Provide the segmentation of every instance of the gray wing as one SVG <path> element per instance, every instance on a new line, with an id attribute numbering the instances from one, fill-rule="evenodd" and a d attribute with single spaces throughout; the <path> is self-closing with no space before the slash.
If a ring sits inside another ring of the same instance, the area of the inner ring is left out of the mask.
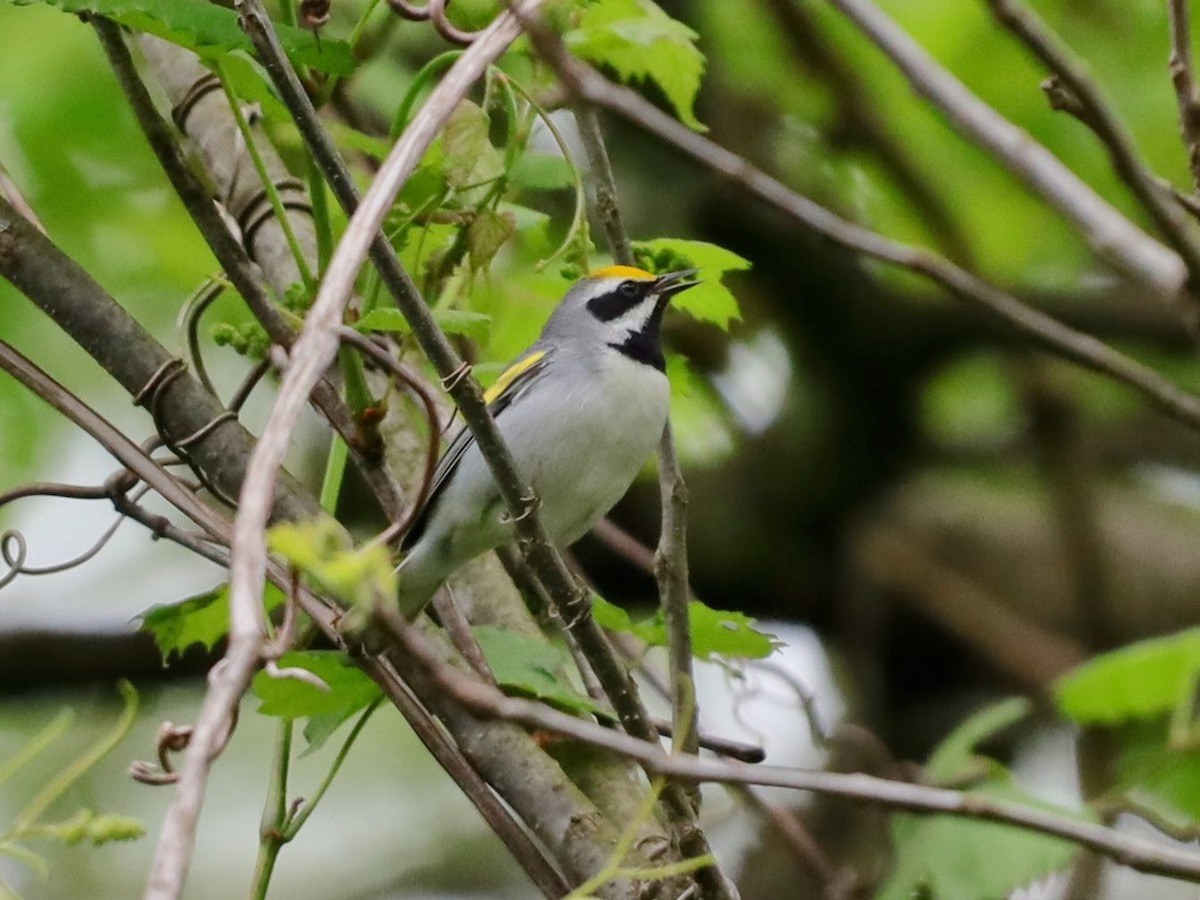
<path id="1" fill-rule="evenodd" d="M 485 394 L 489 411 L 494 419 L 498 420 L 505 410 L 536 381 L 545 370 L 550 356 L 550 351 L 539 349 L 534 346 L 508 368 Z M 441 457 L 435 469 L 428 498 L 411 527 L 401 542 L 401 550 L 407 550 L 420 540 L 434 509 L 462 458 L 469 448 L 476 443 L 470 428 L 463 426 L 452 440 Z"/>

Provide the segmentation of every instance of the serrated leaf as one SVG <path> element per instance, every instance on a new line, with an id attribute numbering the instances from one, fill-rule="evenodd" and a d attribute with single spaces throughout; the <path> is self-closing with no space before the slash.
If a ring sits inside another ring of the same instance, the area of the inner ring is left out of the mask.
<path id="1" fill-rule="evenodd" d="M 1075 721 L 1084 724 L 1117 724 L 1131 719 L 1148 718 L 1165 714 L 1173 710 L 1200 668 L 1200 629 L 1190 629 L 1174 635 L 1142 641 L 1099 656 L 1060 678 L 1054 686 L 1054 697 L 1061 711 Z"/>
<path id="2" fill-rule="evenodd" d="M 699 320 L 713 323 L 726 330 L 732 321 L 741 318 L 740 308 L 735 297 L 721 282 L 726 272 L 748 270 L 752 264 L 739 255 L 717 245 L 701 241 L 661 238 L 634 243 L 634 254 L 640 265 L 652 272 L 659 273 L 689 268 L 698 268 L 701 284 L 678 295 L 672 300 L 672 308 L 686 312 Z"/>
<path id="3" fill-rule="evenodd" d="M 395 573 L 387 550 L 384 546 L 369 544 L 356 549 L 350 537 L 336 521 L 325 517 L 304 522 L 286 522 L 272 527 L 267 533 L 267 545 L 272 552 L 284 557 L 288 563 L 316 580 L 328 591 L 350 605 L 369 605 L 381 597 L 393 597 L 397 591 Z"/>
<path id="4" fill-rule="evenodd" d="M 499 685 L 507 691 L 536 698 L 566 710 L 578 712 L 602 712 L 604 711 L 578 690 L 561 674 L 569 669 L 570 659 L 565 651 L 539 636 L 525 635 L 493 627 L 481 626 L 472 630 Z"/>
<path id="5" fill-rule="evenodd" d="M 461 100 L 445 123 L 442 135 L 442 145 L 445 153 L 444 174 L 447 184 L 460 191 L 485 185 L 504 174 L 504 165 L 501 155 L 491 143 L 489 134 L 490 124 L 488 115 L 482 108 L 468 100 Z"/>
<path id="6" fill-rule="evenodd" d="M 199 644 L 209 652 L 227 635 L 229 624 L 229 593 L 227 584 L 176 603 L 154 605 L 139 615 L 139 630 L 150 633 L 154 639 L 164 663 L 168 663 L 172 655 L 182 656 L 192 645 Z M 284 594 L 273 585 L 267 584 L 264 591 L 264 608 L 268 613 L 284 601 Z"/>
<path id="7" fill-rule="evenodd" d="M 693 108 L 705 65 L 705 58 L 695 45 L 698 34 L 686 25 L 672 18 L 650 0 L 600 0 L 583 10 L 576 28 L 564 35 L 565 42 L 576 55 L 613 70 L 623 82 L 653 81 L 671 104 L 682 121 L 696 131 L 706 130 L 694 115 Z"/>
<path id="8" fill-rule="evenodd" d="M 489 267 L 495 256 L 517 229 L 516 217 L 511 212 L 495 212 L 484 208 L 473 218 L 467 229 L 467 241 L 472 271 L 480 271 Z"/>
<path id="9" fill-rule="evenodd" d="M 526 152 L 518 158 L 510 174 L 510 178 L 513 183 L 527 189 L 538 190 L 556 190 L 571 187 L 574 183 L 574 175 L 570 162 L 564 157 L 557 154 L 533 152 Z"/>
<path id="10" fill-rule="evenodd" d="M 1080 851 L 1078 844 L 1008 825 L 965 820 L 957 817 L 897 815 L 893 822 L 896 865 L 887 881 L 875 896 L 880 900 L 910 900 L 915 897 L 952 898 L 956 900 L 997 900 L 1068 865 Z M 975 796 L 1022 803 L 1038 808 L 1066 812 L 1036 800 L 1005 778 L 970 792 Z"/>
<path id="11" fill-rule="evenodd" d="M 192 50 L 203 56 L 214 51 L 253 50 L 251 42 L 239 26 L 237 12 L 200 0 L 43 0 L 48 4 L 73 14 L 88 13 L 103 16 L 128 27 L 154 35 Z M 324 35 L 318 40 L 311 31 L 276 23 L 276 29 L 284 49 L 295 61 L 332 74 L 347 75 L 354 71 L 353 53 L 347 42 Z M 30 5 L 38 0 L 16 0 L 17 5 Z"/>
<path id="12" fill-rule="evenodd" d="M 299 679 L 271 677 L 265 670 L 256 674 L 251 687 L 262 702 L 258 711 L 265 715 L 296 719 L 314 716 L 351 715 L 377 699 L 381 694 L 379 687 L 340 651 L 309 651 L 286 652 L 278 661 L 279 668 L 302 668 L 319 677 L 330 690 L 326 691 Z"/>
<path id="13" fill-rule="evenodd" d="M 742 613 L 714 609 L 697 600 L 689 602 L 689 616 L 693 655 L 699 660 L 710 660 L 717 656 L 756 659 L 768 657 L 781 644 L 775 636 L 754 629 L 754 619 Z M 664 617 L 660 610 L 654 617 L 635 626 L 633 633 L 652 646 L 667 646 L 667 632 Z"/>
<path id="14" fill-rule="evenodd" d="M 926 765 L 926 774 L 936 782 L 944 783 L 960 779 L 978 771 L 979 756 L 975 752 L 975 748 L 986 739 L 1021 720 L 1030 712 L 1031 704 L 1026 698 L 1014 697 L 989 705 L 974 713 L 956 727 L 937 747 Z"/>
<path id="15" fill-rule="evenodd" d="M 592 611 L 597 624 L 610 631 L 627 633 L 632 632 L 634 624 L 628 613 L 623 609 L 611 603 L 598 595 L 592 594 Z"/>
<path id="16" fill-rule="evenodd" d="M 488 315 L 470 310 L 452 309 L 433 310 L 434 320 L 445 333 L 463 336 L 478 341 L 486 341 L 490 331 L 492 319 Z M 362 332 L 378 331 L 406 334 L 411 333 L 411 327 L 398 309 L 375 309 L 360 320 L 356 326 Z"/>
<path id="17" fill-rule="evenodd" d="M 696 599 L 688 603 L 693 655 L 698 659 L 708 660 L 718 656 L 756 659 L 768 657 L 781 643 L 775 636 L 758 630 L 754 626 L 755 620 L 741 613 L 712 609 Z M 646 619 L 636 622 L 623 610 L 598 597 L 593 597 L 593 613 L 599 625 L 612 631 L 631 633 L 651 646 L 667 646 L 667 633 L 664 619 L 661 611 Z"/>

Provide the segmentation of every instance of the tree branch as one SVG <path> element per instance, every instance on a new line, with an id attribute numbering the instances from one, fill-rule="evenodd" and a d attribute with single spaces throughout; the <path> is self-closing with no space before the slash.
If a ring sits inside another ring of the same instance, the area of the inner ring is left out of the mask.
<path id="1" fill-rule="evenodd" d="M 1018 0 L 985 0 L 997 21 L 1022 41 L 1065 87 L 1079 104 L 1083 113 L 1081 120 L 1091 127 L 1108 150 L 1117 173 L 1133 192 L 1188 268 L 1190 290 L 1194 295 L 1200 285 L 1200 248 L 1189 222 L 1167 192 L 1160 187 L 1155 176 L 1139 156 L 1132 139 L 1083 66 L 1031 9 Z"/>
<path id="2" fill-rule="evenodd" d="M 987 309 L 1036 342 L 1067 359 L 1133 387 L 1156 408 L 1193 429 L 1200 429 L 1200 400 L 1162 376 L 1090 335 L 1074 330 L 928 250 L 897 242 L 846 220 L 794 191 L 737 155 L 690 130 L 630 90 L 610 82 L 593 69 L 570 56 L 555 35 L 527 16 L 523 21 L 540 54 L 555 68 L 566 85 L 582 99 L 610 110 L 646 130 L 708 168 L 836 244 L 868 257 L 903 268 L 930 279 L 953 295 Z"/>
<path id="3" fill-rule="evenodd" d="M 767 786 L 820 793 L 915 813 L 937 814 L 1004 823 L 1072 841 L 1139 871 L 1200 883 L 1200 854 L 1136 837 L 1071 816 L 966 792 L 880 778 L 863 774 L 846 774 L 771 766 L 754 766 L 664 752 L 658 742 L 645 742 L 560 712 L 542 704 L 505 695 L 493 687 L 440 662 L 435 651 L 392 610 L 381 606 L 375 610 L 376 619 L 400 642 L 412 659 L 425 667 L 435 684 L 478 713 L 555 733 L 637 759 L 645 768 L 662 775 L 702 782 Z"/>
<path id="4" fill-rule="evenodd" d="M 463 376 L 467 369 L 438 327 L 411 281 L 395 259 L 394 251 L 379 236 L 379 229 L 395 197 L 459 98 L 520 32 L 512 13 L 503 13 L 487 28 L 443 79 L 392 150 L 371 187 L 354 211 L 346 233 L 332 259 L 305 328 L 315 334 L 332 309 L 340 310 L 369 248 L 393 294 L 419 345 L 439 373 L 473 433 L 515 521 L 523 555 L 558 606 L 562 619 L 570 624 L 627 731 L 650 738 L 655 734 L 631 680 L 590 613 L 590 598 L 573 579 L 535 514 L 536 499 L 519 477 L 473 379 Z M 246 26 L 265 60 L 270 60 L 272 74 L 311 144 L 322 171 L 335 172 L 335 154 L 317 125 L 304 92 L 294 90 L 295 78 L 255 0 L 244 0 L 243 10 Z M 527 0 L 524 9 L 535 9 L 541 0 Z"/>
<path id="5" fill-rule="evenodd" d="M 1179 257 L 1136 227 L 1089 187 L 1049 151 L 967 89 L 959 80 L 935 61 L 914 40 L 868 0 L 830 0 L 845 15 L 897 65 L 916 91 L 943 112 L 957 129 L 990 152 L 1001 163 L 1077 227 L 1097 254 L 1120 270 L 1151 286 L 1172 299 L 1183 286 L 1188 271 Z"/>
<path id="6" fill-rule="evenodd" d="M 273 343 L 289 348 L 296 334 L 266 294 L 258 269 L 232 234 L 206 191 L 185 161 L 169 125 L 161 118 L 137 73 L 119 27 L 98 16 L 92 22 L 118 81 L 153 152 L 182 202 L 229 278 Z M 353 417 L 332 386 L 323 380 L 312 393 L 315 404 L 355 453 L 355 461 L 390 520 L 398 517 L 402 507 L 397 486 L 381 465 L 363 457 Z M 195 74 L 194 69 L 207 72 L 191 53 L 159 39 L 144 35 L 143 43 L 175 78 Z M 285 269 L 274 278 L 281 283 L 297 272 L 290 254 L 264 251 L 265 262 L 277 261 Z M 212 94 L 212 103 L 224 104 L 223 94 Z M 222 110 L 213 108 L 208 118 L 219 116 Z M 260 244 L 267 234 L 260 228 Z M 232 118 L 227 106 L 223 116 Z"/>
<path id="7" fill-rule="evenodd" d="M 1195 190 L 1200 191 L 1200 94 L 1197 90 L 1193 62 L 1190 16 L 1190 0 L 1168 0 L 1167 6 L 1170 23 L 1171 45 L 1169 68 L 1172 83 L 1176 93 L 1181 131 Z"/>

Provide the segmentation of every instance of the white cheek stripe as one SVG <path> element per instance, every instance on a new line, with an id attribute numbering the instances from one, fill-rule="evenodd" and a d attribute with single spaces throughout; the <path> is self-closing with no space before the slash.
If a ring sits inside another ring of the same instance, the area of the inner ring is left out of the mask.
<path id="1" fill-rule="evenodd" d="M 650 295 L 641 303 L 620 316 L 605 323 L 614 330 L 628 334 L 634 334 L 642 331 L 646 325 L 655 307 L 658 297 L 654 295 Z"/>

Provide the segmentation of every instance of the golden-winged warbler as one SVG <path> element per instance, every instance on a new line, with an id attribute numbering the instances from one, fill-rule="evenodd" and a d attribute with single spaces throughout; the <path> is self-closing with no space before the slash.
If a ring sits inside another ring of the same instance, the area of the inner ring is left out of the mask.
<path id="1" fill-rule="evenodd" d="M 668 419 L 670 392 L 660 338 L 662 317 L 670 297 L 699 283 L 693 269 L 656 276 L 631 266 L 609 266 L 580 279 L 567 292 L 536 340 L 484 394 L 521 477 L 531 485 L 541 502 L 539 513 L 550 536 L 560 547 L 575 542 L 619 501 L 656 447 Z M 402 544 L 407 552 L 398 569 L 401 613 L 415 617 L 446 578 L 466 562 L 515 538 L 515 527 L 489 469 L 468 428 L 463 428 L 447 447 L 436 469 L 429 498 Z"/>

